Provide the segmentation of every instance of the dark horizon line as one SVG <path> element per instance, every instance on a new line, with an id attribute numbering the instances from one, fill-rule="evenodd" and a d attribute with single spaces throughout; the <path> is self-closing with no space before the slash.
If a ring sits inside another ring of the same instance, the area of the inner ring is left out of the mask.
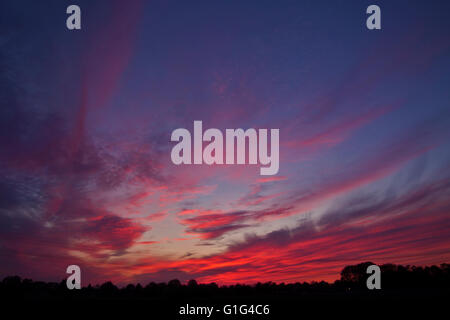
<path id="1" fill-rule="evenodd" d="M 143 288 L 150 285 L 162 285 L 178 287 L 181 286 L 215 286 L 218 288 L 229 288 L 239 286 L 254 287 L 260 285 L 268 284 L 276 286 L 303 284 L 301 285 L 312 285 L 316 284 L 333 285 L 344 282 L 357 282 L 370 275 L 366 273 L 367 266 L 376 264 L 371 262 L 363 262 L 355 265 L 348 265 L 343 268 L 339 274 L 341 277 L 333 282 L 329 282 L 324 280 L 298 281 L 294 282 L 258 281 L 250 283 L 242 283 L 238 282 L 231 284 L 225 284 L 219 285 L 215 282 L 203 283 L 198 281 L 194 278 L 189 280 L 181 281 L 175 278 L 167 281 L 161 281 L 159 282 L 152 280 L 148 282 L 144 285 L 139 282 L 135 283 L 129 283 L 120 287 L 116 285 L 110 280 L 100 283 L 94 284 L 90 283 L 81 287 L 81 289 L 96 288 L 100 288 L 105 285 L 111 285 L 120 290 L 125 289 L 130 286 L 136 287 L 140 286 Z M 440 270 L 450 274 L 450 263 L 443 262 L 438 265 L 435 264 L 418 266 L 414 265 L 404 265 L 391 263 L 387 263 L 378 265 L 383 273 L 402 272 L 412 273 L 413 272 L 424 272 L 432 270 Z M 17 274 L 3 277 L 0 281 L 0 285 L 13 279 L 17 280 L 21 283 L 27 282 L 32 283 L 43 283 L 47 285 L 60 285 L 66 283 L 67 277 L 60 280 L 59 282 L 55 281 L 47 281 L 35 280 L 28 278 L 23 278 Z M 353 281 L 349 279 L 350 275 L 356 277 Z"/>

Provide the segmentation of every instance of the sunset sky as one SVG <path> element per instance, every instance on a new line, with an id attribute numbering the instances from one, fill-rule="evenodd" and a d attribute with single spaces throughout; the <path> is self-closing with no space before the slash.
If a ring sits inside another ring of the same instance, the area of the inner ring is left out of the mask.
<path id="1" fill-rule="evenodd" d="M 334 281 L 344 266 L 361 262 L 425 265 L 450 262 L 450 1 L 375 1 L 382 9 L 382 30 L 367 30 L 365 9 L 374 1 L 6 1 L 0 3 L 0 276 L 17 275 L 35 280 L 58 281 L 66 277 L 66 266 L 73 264 L 81 266 L 83 285 L 111 280 L 119 284 L 176 279 L 223 283 L 286 282 L 321 280 Z M 194 119 L 203 121 L 203 128 L 280 128 L 280 168 L 277 175 L 261 176 L 258 165 L 174 165 L 171 161 L 171 132 L 179 127 L 192 131 Z M 82 30 L 66 29 L 66 7 L 78 3 L 82 12 Z"/>

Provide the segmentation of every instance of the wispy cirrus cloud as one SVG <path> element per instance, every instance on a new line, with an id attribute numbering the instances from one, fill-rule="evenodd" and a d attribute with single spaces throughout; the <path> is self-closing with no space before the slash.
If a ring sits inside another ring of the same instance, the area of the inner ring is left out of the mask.
<path id="1" fill-rule="evenodd" d="M 319 222 L 307 221 L 291 228 L 280 229 L 262 236 L 249 234 L 244 241 L 235 243 L 229 246 L 226 252 L 210 256 L 173 262 L 168 264 L 170 270 L 183 274 L 182 279 L 196 278 L 206 282 L 213 281 L 221 283 L 268 281 L 300 281 L 304 279 L 322 279 L 333 280 L 337 278 L 340 270 L 347 264 L 370 258 L 378 263 L 384 263 L 394 259 L 401 262 L 408 261 L 418 264 L 430 263 L 437 252 L 448 259 L 449 227 L 447 216 L 449 207 L 448 196 L 450 189 L 448 178 L 414 190 L 408 193 L 396 196 L 389 195 L 383 198 L 366 197 L 353 199 L 354 203 L 346 203 L 326 213 Z M 141 271 L 149 277 L 153 276 L 144 267 Z"/>

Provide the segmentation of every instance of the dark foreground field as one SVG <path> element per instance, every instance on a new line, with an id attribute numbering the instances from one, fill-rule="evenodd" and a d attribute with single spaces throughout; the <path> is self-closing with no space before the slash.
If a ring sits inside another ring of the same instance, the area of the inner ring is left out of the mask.
<path id="1" fill-rule="evenodd" d="M 177 279 L 166 283 L 150 283 L 146 285 L 130 285 L 120 288 L 109 282 L 96 286 L 84 287 L 80 290 L 68 290 L 64 281 L 57 283 L 37 282 L 17 277 L 7 277 L 0 284 L 0 291 L 3 308 L 12 308 L 15 314 L 25 312 L 36 316 L 40 314 L 48 317 L 55 316 L 59 318 L 73 316 L 103 319 L 109 317 L 129 319 L 133 318 L 156 319 L 294 319 L 342 317 L 346 319 L 376 318 L 380 319 L 396 317 L 404 318 L 422 315 L 426 318 L 447 318 L 450 304 L 450 265 L 419 267 L 388 265 L 381 266 L 382 289 L 378 290 L 368 290 L 366 286 L 366 267 L 371 263 L 365 263 L 346 267 L 341 271 L 341 279 L 331 284 L 324 282 L 282 284 L 268 283 L 260 283 L 253 285 L 218 286 L 214 284 L 199 284 L 193 280 L 186 284 L 181 284 Z M 181 314 L 194 311 L 199 314 Z"/>

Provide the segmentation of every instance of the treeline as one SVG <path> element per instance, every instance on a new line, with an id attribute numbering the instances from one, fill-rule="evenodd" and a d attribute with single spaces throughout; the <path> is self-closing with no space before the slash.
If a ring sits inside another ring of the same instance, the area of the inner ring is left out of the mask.
<path id="1" fill-rule="evenodd" d="M 368 292 L 366 285 L 368 275 L 366 271 L 371 262 L 367 262 L 355 265 L 347 266 L 342 270 L 340 279 L 332 283 L 322 282 L 273 283 L 275 282 L 258 283 L 251 285 L 239 284 L 219 287 L 216 283 L 200 284 L 193 280 L 183 284 L 178 280 L 172 280 L 166 283 L 159 283 L 151 282 L 145 285 L 137 284 L 130 284 L 120 288 L 111 282 L 107 282 L 100 285 L 93 286 L 89 285 L 79 290 L 67 290 L 65 279 L 60 282 L 44 282 L 12 276 L 4 278 L 0 283 L 0 294 L 2 299 L 17 297 L 35 299 L 85 298 L 89 299 L 116 298 L 134 299 L 139 298 L 156 298 L 176 296 L 193 297 L 234 297 L 238 296 L 257 297 L 281 297 L 342 294 Z M 422 267 L 387 264 L 380 266 L 382 291 L 392 291 L 416 289 L 424 291 L 431 290 L 448 293 L 450 289 L 450 264 Z"/>

